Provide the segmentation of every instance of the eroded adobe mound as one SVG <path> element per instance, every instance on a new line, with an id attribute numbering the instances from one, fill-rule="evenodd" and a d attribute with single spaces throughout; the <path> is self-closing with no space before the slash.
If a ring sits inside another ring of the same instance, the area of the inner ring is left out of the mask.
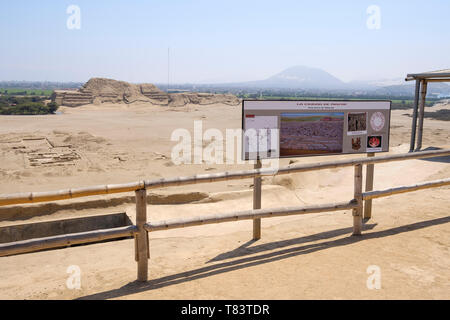
<path id="1" fill-rule="evenodd" d="M 221 94 L 199 93 L 192 92 L 186 93 L 167 93 L 161 90 L 153 84 L 131 84 L 127 82 L 101 78 L 92 78 L 77 91 L 72 91 L 56 90 L 52 96 L 52 100 L 61 105 L 73 107 L 89 104 L 116 103 L 121 103 L 146 102 L 155 105 L 162 105 L 172 107 L 178 107 L 190 104 L 195 104 L 204 105 L 222 103 L 220 104 L 237 105 L 240 101 L 236 96 L 229 94 Z"/>

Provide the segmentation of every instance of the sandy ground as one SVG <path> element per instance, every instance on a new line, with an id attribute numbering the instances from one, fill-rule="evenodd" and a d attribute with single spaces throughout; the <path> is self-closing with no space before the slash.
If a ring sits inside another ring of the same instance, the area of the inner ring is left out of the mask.
<path id="1" fill-rule="evenodd" d="M 149 282 L 142 284 L 136 283 L 136 268 L 133 239 L 0 258 L 0 299 L 349 299 L 450 299 L 450 216 L 450 187 L 443 187 L 375 200 L 373 204 L 373 218 L 365 224 L 364 236 L 351 237 L 352 216 L 350 211 L 268 219 L 262 221 L 262 240 L 252 241 L 252 222 L 248 221 L 179 229 L 150 234 Z M 0 193 L 53 190 L 102 184 L 123 183 L 147 179 L 252 168 L 250 164 L 233 165 L 199 164 L 174 166 L 170 157 L 172 148 L 177 142 L 169 140 L 174 129 L 183 128 L 193 132 L 193 120 L 203 120 L 203 129 L 216 128 L 224 132 L 226 128 L 241 128 L 241 106 L 191 106 L 173 109 L 143 105 L 111 105 L 60 108 L 61 114 L 45 116 L 4 116 L 0 118 Z M 251 179 L 150 191 L 155 200 L 147 207 L 150 221 L 251 209 L 252 204 Z M 284 176 L 263 178 L 262 208 L 344 201 L 353 198 L 353 168 L 344 168 Z M 134 220 L 133 193 L 113 196 L 93 197 L 48 203 L 0 208 L 0 226 L 104 213 L 125 212 Z M 375 170 L 375 189 L 379 189 L 450 177 L 449 157 L 437 160 L 414 160 L 376 165 Z M 410 120 L 405 110 L 392 111 L 390 149 L 392 154 L 409 152 Z M 450 122 L 426 119 L 423 148 L 432 147 L 450 148 Z M 378 266 L 381 273 L 381 290 L 371 290 L 367 288 L 368 266 Z M 70 275 L 66 269 L 72 265 L 80 266 L 81 274 L 81 289 L 67 289 L 66 282 Z M 295 164 L 346 158 L 357 158 L 363 155 L 296 158 Z M 280 166 L 289 165 L 289 159 L 282 159 Z M 44 150 L 49 154 L 49 158 L 39 156 Z M 433 108 L 450 108 L 448 103 Z"/>

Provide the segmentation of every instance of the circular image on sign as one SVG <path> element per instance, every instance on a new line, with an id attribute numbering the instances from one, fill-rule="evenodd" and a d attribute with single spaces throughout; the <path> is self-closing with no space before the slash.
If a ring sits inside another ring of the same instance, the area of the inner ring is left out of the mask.
<path id="1" fill-rule="evenodd" d="M 370 136 L 368 139 L 368 147 L 372 148 L 376 148 L 381 147 L 381 137 L 379 136 Z"/>
<path id="2" fill-rule="evenodd" d="M 370 122 L 372 129 L 378 132 L 378 131 L 382 130 L 385 124 L 385 118 L 382 112 L 375 112 L 371 117 Z"/>

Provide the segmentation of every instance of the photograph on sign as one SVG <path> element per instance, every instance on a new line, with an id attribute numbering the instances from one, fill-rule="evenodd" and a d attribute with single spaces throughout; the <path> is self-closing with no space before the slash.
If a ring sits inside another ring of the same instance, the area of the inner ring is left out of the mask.
<path id="1" fill-rule="evenodd" d="M 244 100 L 242 104 L 243 160 L 288 157 L 359 153 L 385 152 L 389 151 L 389 127 L 391 102 L 383 100 L 353 100 L 345 101 L 337 100 L 319 101 L 297 100 L 276 101 L 262 100 Z"/>
<path id="2" fill-rule="evenodd" d="M 338 153 L 342 152 L 342 139 L 344 123 L 344 113 L 281 113 L 280 141 L 280 156 L 291 156 L 312 154 L 325 153 Z"/>
<path id="3" fill-rule="evenodd" d="M 368 113 L 365 112 L 361 113 L 348 113 L 348 129 L 347 134 L 350 135 L 356 135 L 367 134 L 366 123 L 367 114 Z"/>

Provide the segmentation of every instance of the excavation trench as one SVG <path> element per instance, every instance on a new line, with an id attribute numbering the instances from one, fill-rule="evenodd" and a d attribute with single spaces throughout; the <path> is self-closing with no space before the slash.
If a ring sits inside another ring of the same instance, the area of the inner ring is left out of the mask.
<path id="1" fill-rule="evenodd" d="M 118 228 L 132 225 L 133 224 L 129 217 L 124 213 L 114 213 L 112 214 L 105 214 L 83 217 L 74 218 L 31 223 L 26 223 L 0 227 L 0 245 L 10 243 L 32 239 L 79 233 L 98 230 Z M 124 237 L 110 240 L 94 241 L 83 244 L 72 245 L 74 246 L 85 245 L 102 242 L 123 240 L 133 238 L 131 237 Z"/>

